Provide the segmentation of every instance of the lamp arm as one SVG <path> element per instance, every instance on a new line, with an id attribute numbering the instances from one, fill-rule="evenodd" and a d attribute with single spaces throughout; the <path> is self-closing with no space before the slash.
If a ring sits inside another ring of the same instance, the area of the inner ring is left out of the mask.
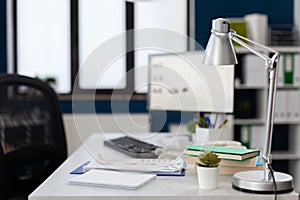
<path id="1" fill-rule="evenodd" d="M 261 49 L 269 51 L 267 52 L 277 53 L 277 52 L 270 48 L 255 42 L 249 39 L 239 35 L 234 31 L 232 30 L 230 30 L 228 37 L 232 40 L 239 44 L 250 51 L 254 54 L 256 55 L 265 61 L 266 65 L 265 67 L 266 67 L 269 71 L 271 67 L 272 69 L 272 62 L 271 58 L 270 58 L 264 54 L 258 51 L 251 46 L 241 40 L 242 39 L 249 42 L 259 47 Z M 239 39 L 240 37 L 241 39 Z"/>
<path id="2" fill-rule="evenodd" d="M 229 38 L 236 42 L 256 55 L 261 58 L 265 61 L 265 66 L 269 73 L 269 82 L 268 103 L 266 121 L 266 133 L 264 151 L 262 156 L 261 156 L 263 164 L 264 170 L 264 180 L 269 181 L 271 177 L 270 171 L 268 166 L 272 161 L 271 149 L 273 130 L 275 102 L 276 95 L 277 81 L 277 70 L 279 58 L 279 53 L 270 48 L 255 42 L 249 39 L 239 35 L 234 31 L 231 30 L 229 33 Z M 256 50 L 251 46 L 239 39 L 240 38 L 257 46 L 261 49 L 266 50 L 271 53 L 274 53 L 271 58 L 260 52 Z"/>
<path id="3" fill-rule="evenodd" d="M 237 31 L 232 30 L 231 29 L 229 34 L 231 34 L 236 37 L 241 38 L 241 39 L 251 43 L 261 48 L 262 49 L 266 50 L 273 53 L 276 53 L 276 51 L 269 47 L 256 42 L 250 39 L 240 35 L 235 32 Z"/>

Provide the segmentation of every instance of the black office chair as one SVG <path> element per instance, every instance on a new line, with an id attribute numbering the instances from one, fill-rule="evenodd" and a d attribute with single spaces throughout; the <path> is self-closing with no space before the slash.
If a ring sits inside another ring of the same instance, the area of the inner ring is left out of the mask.
<path id="1" fill-rule="evenodd" d="M 36 79 L 14 74 L 0 74 L 0 162 L 0 199 L 20 199 L 19 197 L 26 199 L 28 195 L 44 181 L 67 157 L 67 152 L 65 134 L 60 106 L 56 93 L 53 90 L 48 84 Z"/>

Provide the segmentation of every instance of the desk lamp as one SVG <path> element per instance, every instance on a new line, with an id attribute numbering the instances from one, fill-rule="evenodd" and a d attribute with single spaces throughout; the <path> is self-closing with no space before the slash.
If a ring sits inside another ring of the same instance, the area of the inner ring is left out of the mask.
<path id="1" fill-rule="evenodd" d="M 245 192 L 264 193 L 262 194 L 271 193 L 283 193 L 293 191 L 293 179 L 290 175 L 278 172 L 273 172 L 271 165 L 272 158 L 271 153 L 271 146 L 273 130 L 274 110 L 277 80 L 277 69 L 279 57 L 279 53 L 270 48 L 255 42 L 237 34 L 236 32 L 230 29 L 229 19 L 219 18 L 212 21 L 212 26 L 211 35 L 207 45 L 205 55 L 203 59 L 204 64 L 217 65 L 232 65 L 237 64 L 236 54 L 233 47 L 232 42 L 233 41 L 245 48 L 265 61 L 265 69 L 268 70 L 269 76 L 269 87 L 266 126 L 266 132 L 264 148 L 261 157 L 263 165 L 263 170 L 238 172 L 233 175 L 232 186 L 235 189 Z M 271 57 L 270 57 L 262 52 L 270 53 Z"/>

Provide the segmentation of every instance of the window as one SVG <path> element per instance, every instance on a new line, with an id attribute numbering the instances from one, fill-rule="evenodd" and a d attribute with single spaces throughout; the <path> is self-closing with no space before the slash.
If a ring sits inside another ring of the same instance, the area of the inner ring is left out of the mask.
<path id="1" fill-rule="evenodd" d="M 163 0 L 161 1 L 136 1 L 135 6 L 135 29 L 140 30 L 136 32 L 135 37 L 135 89 L 137 92 L 146 93 L 148 90 L 148 67 L 146 67 L 148 64 L 149 54 L 170 53 L 169 50 L 177 52 L 188 51 L 187 37 L 188 33 L 187 31 L 188 23 L 187 0 Z M 161 35 L 161 37 L 151 37 L 151 35 L 156 33 Z M 149 39 L 154 46 L 146 45 Z M 176 42 L 170 38 L 177 37 Z M 184 37 L 179 37 L 181 33 Z"/>
<path id="2" fill-rule="evenodd" d="M 55 77 L 57 81 L 58 88 L 58 92 L 63 93 L 67 93 L 71 91 L 70 41 L 70 4 L 69 0 L 16 0 L 16 54 L 15 56 L 16 60 L 17 72 L 25 75 L 42 78 Z"/>
<path id="3" fill-rule="evenodd" d="M 143 35 L 144 30 L 172 31 L 184 35 L 188 35 L 188 10 L 189 0 L 160 0 L 127 2 L 123 0 L 100 1 L 96 0 L 14 0 L 12 5 L 13 9 L 14 34 L 13 43 L 14 71 L 21 74 L 40 78 L 55 77 L 57 81 L 57 92 L 65 94 L 72 94 L 73 87 L 78 88 L 82 91 L 95 90 L 99 93 L 110 93 L 116 89 L 122 91 L 134 91 L 138 93 L 146 93 L 148 80 L 148 54 L 167 53 L 158 46 L 146 45 L 144 49 L 132 50 L 132 47 L 137 48 L 148 38 Z M 164 43 L 173 51 L 186 51 L 188 47 L 188 39 L 167 42 L 163 37 L 155 35 L 150 37 L 152 42 L 160 44 Z M 125 31 L 133 28 L 137 31 L 132 34 Z M 134 72 L 128 72 L 135 68 Z"/>
<path id="4" fill-rule="evenodd" d="M 126 79 L 122 78 L 126 76 L 126 39 L 125 34 L 126 30 L 125 11 L 125 1 L 123 0 L 104 1 L 94 0 L 78 0 L 78 20 L 79 64 L 80 68 L 79 75 L 79 87 L 83 89 L 110 89 L 114 88 L 123 89 L 126 87 Z"/>

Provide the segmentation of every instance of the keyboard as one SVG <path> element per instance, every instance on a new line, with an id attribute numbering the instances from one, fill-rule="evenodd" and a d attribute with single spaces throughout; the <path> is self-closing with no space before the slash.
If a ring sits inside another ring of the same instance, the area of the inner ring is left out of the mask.
<path id="1" fill-rule="evenodd" d="M 106 140 L 104 141 L 104 145 L 105 145 L 134 158 L 156 158 L 159 156 L 155 154 L 155 149 L 159 147 L 159 146 L 154 145 L 128 136 L 123 136 L 125 137 L 115 138 L 117 139 Z"/>

